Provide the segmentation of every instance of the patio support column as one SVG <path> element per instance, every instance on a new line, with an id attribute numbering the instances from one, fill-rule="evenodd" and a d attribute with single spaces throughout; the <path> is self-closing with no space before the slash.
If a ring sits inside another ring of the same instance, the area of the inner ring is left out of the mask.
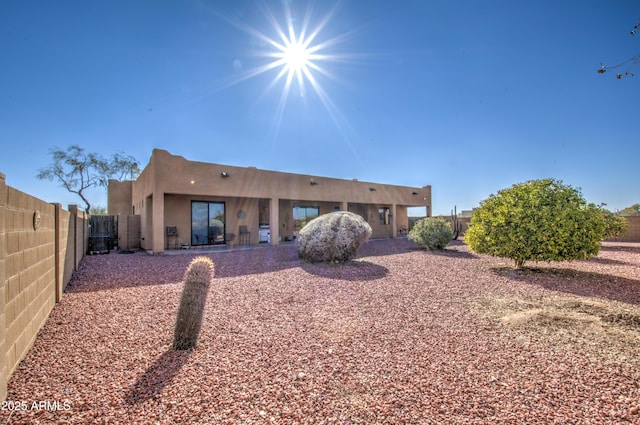
<path id="1" fill-rule="evenodd" d="M 397 204 L 392 204 L 391 210 L 392 218 L 391 223 L 392 221 L 392 238 L 396 238 L 397 236 L 397 231 L 398 227 L 397 226 Z"/>
<path id="2" fill-rule="evenodd" d="M 152 227 L 151 231 L 152 235 L 152 250 L 153 254 L 159 254 L 164 253 L 165 238 L 164 231 L 164 193 L 159 193 L 157 192 L 153 194 L 152 209 Z"/>
<path id="3" fill-rule="evenodd" d="M 279 225 L 279 199 L 275 197 L 270 199 L 270 207 L 269 212 L 270 218 L 270 245 L 278 245 L 280 232 Z"/>
<path id="4" fill-rule="evenodd" d="M 346 201 L 342 201 L 341 204 L 341 211 L 348 211 L 348 202 Z"/>

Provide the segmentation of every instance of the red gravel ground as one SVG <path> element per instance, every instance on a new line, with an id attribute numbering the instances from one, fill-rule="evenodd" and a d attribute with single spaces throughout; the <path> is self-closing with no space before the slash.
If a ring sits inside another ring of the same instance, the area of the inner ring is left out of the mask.
<path id="1" fill-rule="evenodd" d="M 84 258 L 61 303 L 55 307 L 35 344 L 9 381 L 8 399 L 0 413 L 0 423 L 129 424 L 133 423 L 312 424 L 576 424 L 639 423 L 640 391 L 640 244 L 606 243 L 597 259 L 577 262 L 533 265 L 525 271 L 514 271 L 508 261 L 469 253 L 461 242 L 452 245 L 445 253 L 425 253 L 404 239 L 367 242 L 357 260 L 349 264 L 309 264 L 299 261 L 293 246 L 205 254 L 217 264 L 198 346 L 193 351 L 177 352 L 170 349 L 184 272 L 195 253 L 159 256 L 114 253 Z M 503 319 L 505 305 L 517 313 L 544 319 L 522 326 Z M 561 315 L 563 307 L 573 308 L 573 315 Z M 616 344 L 606 344 L 607 335 L 615 335 Z M 554 302 L 555 314 L 543 313 Z"/>

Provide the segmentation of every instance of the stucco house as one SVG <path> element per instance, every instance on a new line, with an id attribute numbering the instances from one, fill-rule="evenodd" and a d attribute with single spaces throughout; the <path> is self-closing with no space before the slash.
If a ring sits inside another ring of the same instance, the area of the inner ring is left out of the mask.
<path id="1" fill-rule="evenodd" d="M 426 207 L 427 215 L 431 215 L 431 186 L 410 187 L 263 170 L 252 167 L 241 167 L 192 161 L 159 149 L 154 149 L 149 163 L 135 181 L 108 181 L 108 210 L 111 215 L 140 215 L 140 247 L 157 254 L 172 249 L 223 244 L 227 245 L 268 243 L 276 245 L 283 241 L 293 240 L 302 226 L 313 218 L 332 211 L 347 210 L 362 215 L 372 227 L 374 238 L 390 238 L 405 234 L 409 224 L 408 207 Z"/>

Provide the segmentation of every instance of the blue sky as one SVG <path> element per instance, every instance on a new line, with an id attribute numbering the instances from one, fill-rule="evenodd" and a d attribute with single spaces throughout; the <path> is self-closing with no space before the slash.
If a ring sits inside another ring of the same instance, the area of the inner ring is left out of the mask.
<path id="1" fill-rule="evenodd" d="M 619 80 L 611 73 L 598 75 L 599 64 L 615 65 L 640 52 L 640 36 L 628 34 L 640 18 L 640 4 L 635 0 L 591 1 L 411 1 L 345 0 L 341 2 L 288 0 L 266 1 L 23 1 L 11 0 L 0 3 L 0 50 L 2 54 L 0 102 L 0 171 L 6 175 L 7 184 L 47 201 L 82 205 L 82 201 L 53 182 L 36 180 L 37 171 L 50 163 L 49 149 L 76 144 L 107 157 L 118 151 L 133 156 L 145 166 L 154 147 L 194 160 L 298 173 L 412 186 L 432 185 L 434 214 L 448 214 L 454 206 L 468 210 L 496 191 L 526 180 L 553 177 L 580 189 L 587 200 L 615 210 L 640 202 L 638 123 L 640 76 Z M 283 98 L 287 77 L 278 66 L 248 78 L 252 72 L 277 60 L 265 55 L 280 51 L 267 40 L 282 42 L 275 27 L 286 29 L 289 22 L 299 35 L 307 22 L 307 36 L 320 29 L 308 46 L 320 46 L 309 69 L 318 90 L 304 77 L 302 90 L 295 78 Z M 93 205 L 106 205 L 106 190 L 90 191 Z"/>

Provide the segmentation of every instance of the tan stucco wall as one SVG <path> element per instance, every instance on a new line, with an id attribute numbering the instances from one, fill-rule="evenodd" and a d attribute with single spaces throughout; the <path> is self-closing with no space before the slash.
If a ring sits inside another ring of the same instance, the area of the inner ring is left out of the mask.
<path id="1" fill-rule="evenodd" d="M 263 170 L 247 167 L 240 167 L 191 161 L 172 155 L 166 151 L 155 149 L 150 162 L 134 184 L 133 195 L 134 204 L 153 191 L 172 194 L 212 195 L 224 197 L 271 198 L 339 202 L 344 200 L 348 202 L 398 204 L 416 206 L 431 206 L 431 186 L 419 188 L 347 180 Z M 225 171 L 230 177 L 224 178 L 219 175 Z M 311 179 L 318 183 L 312 186 Z"/>
<path id="2" fill-rule="evenodd" d="M 127 215 L 133 213 L 132 206 L 132 182 L 128 181 L 108 180 L 108 196 L 107 207 L 109 215 Z"/>
<path id="3" fill-rule="evenodd" d="M 136 250 L 140 249 L 140 215 L 124 214 L 117 215 L 118 239 L 118 249 L 123 250 Z"/>
<path id="4" fill-rule="evenodd" d="M 226 203 L 226 233 L 235 234 L 237 243 L 238 226 L 247 225 L 251 234 L 251 243 L 258 243 L 258 225 L 264 221 L 264 214 L 268 214 L 273 244 L 278 243 L 278 237 L 284 239 L 293 234 L 292 208 L 294 202 L 310 206 L 319 206 L 321 214 L 334 211 L 336 206 L 344 210 L 349 203 L 367 204 L 369 219 L 376 237 L 394 237 L 401 226 L 408 226 L 405 209 L 410 206 L 426 206 L 431 212 L 431 187 L 409 187 L 262 170 L 251 167 L 240 167 L 191 161 L 163 150 L 155 149 L 152 154 L 150 161 L 136 181 L 132 182 L 130 211 L 141 216 L 141 247 L 158 253 L 167 248 L 166 226 L 178 226 L 180 243 L 189 242 L 191 229 L 190 216 L 191 201 L 196 200 L 222 201 Z M 110 184 L 109 203 L 119 210 L 124 210 L 129 194 L 119 185 L 114 184 L 112 194 Z M 394 218 L 389 225 L 380 225 L 378 221 L 378 206 L 384 206 L 395 212 Z M 247 211 L 244 219 L 237 219 L 237 212 L 240 208 Z"/>
<path id="5" fill-rule="evenodd" d="M 258 227 L 259 223 L 258 216 L 259 199 L 235 198 L 212 196 L 170 195 L 165 195 L 165 223 L 164 227 L 177 227 L 179 244 L 186 243 L 191 245 L 191 201 L 224 202 L 226 214 L 225 233 L 234 236 L 231 244 L 239 244 L 239 226 L 246 225 L 250 235 L 250 239 L 249 243 L 254 244 L 258 243 Z M 244 218 L 239 218 L 237 214 L 241 211 L 244 212 Z M 167 245 L 166 232 L 165 234 L 165 248 Z M 173 238 L 171 243 L 174 243 Z"/>

